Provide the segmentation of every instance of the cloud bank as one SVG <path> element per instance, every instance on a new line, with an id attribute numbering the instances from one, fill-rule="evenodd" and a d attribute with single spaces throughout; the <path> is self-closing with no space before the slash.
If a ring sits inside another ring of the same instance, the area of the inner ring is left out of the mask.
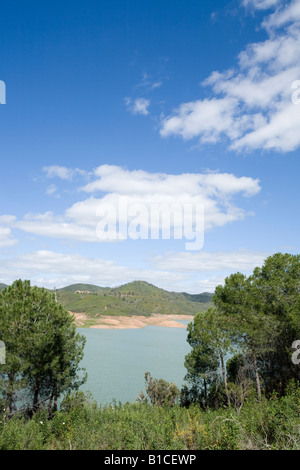
<path id="1" fill-rule="evenodd" d="M 89 183 L 81 187 L 79 193 L 89 195 L 66 208 L 63 214 L 56 214 L 51 211 L 39 214 L 33 214 L 29 213 L 19 220 L 12 219 L 9 228 L 16 228 L 26 232 L 47 237 L 88 242 L 101 242 L 97 233 L 97 226 L 99 222 L 101 209 L 107 207 L 115 208 L 119 223 L 126 223 L 134 218 L 134 214 L 141 206 L 145 211 L 140 213 L 140 221 L 141 229 L 147 228 L 149 214 L 153 208 L 159 208 L 161 216 L 156 222 L 155 229 L 162 230 L 162 220 L 167 218 L 169 207 L 176 205 L 182 207 L 195 207 L 200 206 L 204 208 L 204 227 L 206 231 L 237 221 L 243 220 L 250 213 L 235 203 L 235 198 L 250 198 L 258 194 L 261 189 L 259 180 L 244 176 L 240 177 L 227 173 L 184 173 L 179 175 L 160 173 L 152 173 L 141 170 L 128 170 L 118 166 L 110 165 L 102 165 L 95 169 Z M 73 173 L 72 170 L 55 168 L 57 178 Z M 128 211 L 121 212 L 119 204 L 121 197 L 126 200 Z M 186 221 L 191 227 L 193 215 L 189 214 Z M 183 222 L 174 220 L 170 222 L 173 227 Z"/>
<path id="2" fill-rule="evenodd" d="M 235 151 L 272 150 L 283 152 L 293 151 L 300 146 L 300 106 L 295 105 L 292 100 L 292 84 L 300 78 L 300 1 L 294 0 L 286 3 L 276 0 L 244 0 L 243 5 L 259 10 L 264 10 L 274 7 L 275 11 L 266 16 L 261 25 L 269 36 L 265 41 L 249 44 L 239 55 L 236 67 L 222 72 L 215 71 L 201 84 L 212 91 L 213 97 L 182 103 L 161 121 L 160 131 L 161 137 L 179 136 L 186 140 L 197 139 L 202 143 L 215 143 L 226 137 L 230 149 Z"/>

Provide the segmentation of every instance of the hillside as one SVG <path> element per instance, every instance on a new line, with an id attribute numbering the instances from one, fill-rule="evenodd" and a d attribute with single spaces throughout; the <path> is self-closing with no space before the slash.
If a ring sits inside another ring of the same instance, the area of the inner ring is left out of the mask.
<path id="1" fill-rule="evenodd" d="M 86 284 L 78 283 L 77 284 L 73 284 L 60 289 L 58 290 L 61 292 L 66 292 L 75 293 L 78 291 L 84 291 L 89 292 L 95 294 L 104 292 L 108 290 L 110 290 L 110 288 L 105 287 L 101 287 L 90 284 Z"/>
<path id="2" fill-rule="evenodd" d="M 170 292 L 143 281 L 134 281 L 115 288 L 102 287 L 86 284 L 76 284 L 57 290 L 57 298 L 69 311 L 85 313 L 91 316 L 96 317 L 100 315 L 139 315 L 148 316 L 152 314 L 178 314 L 193 315 L 200 311 L 203 311 L 212 305 L 212 294 L 207 293 L 195 295 L 180 293 Z"/>
<path id="3" fill-rule="evenodd" d="M 80 313 L 84 313 L 92 317 L 96 317 L 101 315 L 124 316 L 130 316 L 134 315 L 147 316 L 154 314 L 172 315 L 176 314 L 185 315 L 194 315 L 200 311 L 204 311 L 212 305 L 212 293 L 192 294 L 171 292 L 164 290 L 144 281 L 134 281 L 115 288 L 103 287 L 90 284 L 79 283 L 70 285 L 56 290 L 57 299 L 68 311 Z M 0 282 L 0 292 L 6 285 Z"/>

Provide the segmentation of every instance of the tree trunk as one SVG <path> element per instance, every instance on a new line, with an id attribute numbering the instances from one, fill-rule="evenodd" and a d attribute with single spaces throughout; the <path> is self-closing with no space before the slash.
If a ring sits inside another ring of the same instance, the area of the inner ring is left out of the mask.
<path id="1" fill-rule="evenodd" d="M 53 396 L 53 392 L 49 400 L 48 407 L 48 419 L 51 419 L 52 415 L 52 408 Z"/>
<path id="2" fill-rule="evenodd" d="M 258 400 L 260 403 L 261 399 L 261 388 L 259 374 L 258 370 L 257 359 L 255 354 L 253 354 L 254 365 L 255 375 L 256 382 L 257 394 Z"/>
<path id="3" fill-rule="evenodd" d="M 9 386 L 7 396 L 7 401 L 6 412 L 9 417 L 12 412 L 13 408 L 13 391 L 14 387 L 15 375 L 14 373 L 8 375 L 9 379 Z"/>
<path id="4" fill-rule="evenodd" d="M 36 379 L 34 392 L 33 405 L 33 412 L 36 412 L 38 408 L 38 403 L 40 387 L 40 377 L 37 377 Z"/>
<path id="5" fill-rule="evenodd" d="M 58 394 L 57 389 L 57 384 L 56 381 L 53 388 L 53 392 L 54 402 L 53 411 L 57 411 Z"/>
<path id="6" fill-rule="evenodd" d="M 204 401 L 205 405 L 204 406 L 206 410 L 207 404 L 207 383 L 205 377 L 204 380 Z"/>
<path id="7" fill-rule="evenodd" d="M 226 394 L 227 398 L 228 407 L 230 407 L 230 399 L 228 387 L 226 372 L 225 367 L 223 355 L 223 354 L 220 350 L 220 355 L 222 371 L 223 378 L 225 389 Z"/>

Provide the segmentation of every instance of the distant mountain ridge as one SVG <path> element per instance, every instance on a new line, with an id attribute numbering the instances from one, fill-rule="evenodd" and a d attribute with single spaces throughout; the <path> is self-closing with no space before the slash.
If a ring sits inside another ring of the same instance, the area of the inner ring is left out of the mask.
<path id="1" fill-rule="evenodd" d="M 145 281 L 133 281 L 126 284 L 112 288 L 80 283 L 67 286 L 57 290 L 57 298 L 70 312 L 85 313 L 92 316 L 105 315 L 144 315 L 148 316 L 152 314 L 182 314 L 193 315 L 200 311 L 203 311 L 212 305 L 212 293 L 194 294 L 170 292 L 155 286 Z"/>
<path id="2" fill-rule="evenodd" d="M 208 308 L 213 305 L 212 300 L 213 293 L 190 294 L 183 292 L 181 293 L 171 292 L 158 287 L 145 281 L 133 281 L 117 287 L 104 287 L 91 284 L 79 283 L 66 286 L 55 290 L 57 299 L 68 311 L 76 313 L 83 313 L 93 317 L 104 315 L 127 316 L 136 315 L 149 316 L 153 314 L 165 314 L 169 315 L 180 314 L 193 315 Z M 0 291 L 7 286 L 0 282 Z"/>
<path id="3" fill-rule="evenodd" d="M 75 284 L 69 285 L 63 288 L 57 289 L 59 291 L 69 292 L 84 291 L 89 291 L 92 293 L 97 293 L 102 292 L 106 290 L 111 288 L 107 287 L 102 287 L 90 284 L 77 283 Z"/>

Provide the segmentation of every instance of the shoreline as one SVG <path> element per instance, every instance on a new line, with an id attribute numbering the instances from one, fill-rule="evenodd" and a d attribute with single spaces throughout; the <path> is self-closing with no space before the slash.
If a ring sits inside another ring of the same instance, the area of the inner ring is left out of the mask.
<path id="1" fill-rule="evenodd" d="M 102 315 L 96 318 L 90 317 L 86 313 L 69 312 L 74 318 L 77 327 L 99 329 L 134 329 L 143 328 L 147 326 L 158 326 L 174 328 L 186 328 L 186 325 L 177 320 L 191 320 L 195 317 L 191 315 L 180 315 L 176 314 L 172 315 L 160 314 L 154 314 L 150 316 L 114 316 Z"/>

